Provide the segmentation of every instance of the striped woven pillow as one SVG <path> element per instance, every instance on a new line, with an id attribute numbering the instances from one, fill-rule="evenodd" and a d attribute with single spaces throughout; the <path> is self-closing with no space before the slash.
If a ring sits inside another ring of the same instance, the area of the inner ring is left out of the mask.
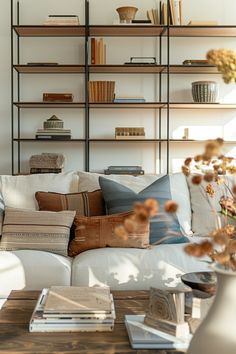
<path id="1" fill-rule="evenodd" d="M 75 211 L 48 212 L 44 211 L 37 211 L 22 209 L 6 208 L 5 213 L 1 243 L 0 244 L 0 249 L 9 251 L 26 249 L 35 250 L 46 251 L 62 255 L 67 256 L 67 250 L 69 241 L 70 231 L 75 215 Z"/>

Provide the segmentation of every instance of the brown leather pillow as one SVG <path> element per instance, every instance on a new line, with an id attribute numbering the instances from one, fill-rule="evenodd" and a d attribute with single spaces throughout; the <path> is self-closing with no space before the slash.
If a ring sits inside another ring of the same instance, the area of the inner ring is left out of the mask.
<path id="1" fill-rule="evenodd" d="M 48 211 L 57 211 L 55 212 L 66 210 L 76 210 L 77 214 L 85 216 L 92 216 L 105 215 L 105 206 L 101 190 L 97 190 L 93 192 L 86 192 L 63 194 L 51 192 L 36 192 L 35 197 L 38 203 L 39 210 Z"/>
<path id="2" fill-rule="evenodd" d="M 139 226 L 139 230 L 134 233 L 128 233 L 127 238 L 121 238 L 115 234 L 115 228 L 118 226 L 123 224 L 125 219 L 131 216 L 133 212 L 127 212 L 118 214 L 95 217 L 87 217 L 76 215 L 74 222 L 75 228 L 75 237 L 69 245 L 68 255 L 73 257 L 84 251 L 99 248 L 109 247 L 130 248 L 147 248 L 149 245 L 149 222 L 143 224 Z"/>

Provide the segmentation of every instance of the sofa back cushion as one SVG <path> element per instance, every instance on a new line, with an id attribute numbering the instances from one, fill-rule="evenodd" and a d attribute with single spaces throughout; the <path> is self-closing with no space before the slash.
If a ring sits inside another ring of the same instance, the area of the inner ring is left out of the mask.
<path id="1" fill-rule="evenodd" d="M 59 193 L 47 192 L 36 192 L 35 197 L 38 203 L 39 210 L 52 211 L 72 210 L 76 210 L 77 214 L 84 216 L 92 216 L 105 215 L 105 205 L 101 190 L 99 190 L 92 192 L 86 192 L 63 194 Z"/>
<path id="2" fill-rule="evenodd" d="M 1 243 L 0 244 L 0 249 L 6 251 L 10 251 L 26 249 L 46 251 L 67 256 L 67 250 L 69 241 L 70 231 L 75 215 L 75 211 L 52 212 L 28 210 L 24 209 L 6 208 L 3 226 Z"/>
<path id="3" fill-rule="evenodd" d="M 0 176 L 0 188 L 4 203 L 6 207 L 18 208 L 22 208 L 36 210 L 38 209 L 38 205 L 34 195 L 38 191 L 49 191 L 63 193 L 69 193 L 78 192 L 78 185 L 79 181 L 78 174 L 74 172 L 66 172 L 68 173 L 54 174 L 35 174 L 31 175 L 9 176 L 6 175 Z"/>
<path id="4" fill-rule="evenodd" d="M 192 183 L 192 176 L 187 178 L 189 187 L 190 193 L 192 213 L 192 230 L 196 236 L 201 236 L 206 237 L 215 229 L 225 225 L 226 222 L 235 225 L 236 221 L 230 218 L 226 218 L 225 216 L 220 213 L 221 209 L 220 202 L 221 197 L 232 197 L 230 190 L 236 183 L 236 176 L 224 176 L 225 183 L 210 182 L 210 183 L 203 181 L 198 185 Z M 211 186 L 215 193 L 211 196 L 205 192 L 208 185 L 212 185 Z"/>
<path id="5" fill-rule="evenodd" d="M 158 242 L 163 238 L 171 235 L 174 236 L 163 241 L 166 243 L 177 243 L 188 242 L 188 240 L 182 235 L 179 223 L 176 215 L 171 214 L 171 216 L 164 213 L 164 203 L 172 199 L 170 188 L 170 180 L 169 176 L 163 176 L 138 193 L 114 181 L 99 176 L 99 181 L 103 194 L 108 214 L 115 214 L 117 213 L 131 211 L 135 202 L 143 202 L 147 199 L 152 198 L 157 200 L 160 205 L 160 210 L 159 215 L 151 220 L 150 231 L 150 243 L 152 244 Z"/>
<path id="6" fill-rule="evenodd" d="M 147 222 L 137 225 L 138 229 L 135 230 L 122 237 L 116 234 L 115 228 L 123 224 L 126 219 L 132 216 L 132 211 L 127 213 L 122 213 L 114 215 L 110 215 L 93 217 L 85 217 L 77 215 L 75 219 L 75 237 L 69 246 L 69 256 L 75 256 L 82 252 L 93 249 L 108 247 L 129 248 L 147 248 L 149 245 L 149 223 Z"/>

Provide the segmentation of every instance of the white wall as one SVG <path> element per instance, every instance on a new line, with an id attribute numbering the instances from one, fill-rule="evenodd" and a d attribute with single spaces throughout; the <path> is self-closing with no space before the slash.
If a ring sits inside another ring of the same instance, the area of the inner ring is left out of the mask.
<path id="1" fill-rule="evenodd" d="M 0 164 L 0 173 L 10 173 L 11 169 L 10 116 L 10 0 L 0 0 L 0 46 L 1 50 L 0 61 L 0 149 L 1 153 Z M 236 140 L 236 112 L 232 110 L 209 111 L 177 110 L 171 112 L 171 138 L 182 138 L 184 126 L 190 128 L 190 138 L 199 138 L 203 139 L 221 136 L 228 140 Z M 141 164 L 147 173 L 154 172 L 155 167 L 158 156 L 158 151 L 155 146 L 148 143 L 139 144 L 119 143 L 92 144 L 91 157 L 91 170 L 101 170 L 111 164 Z M 60 63 L 83 63 L 83 39 L 37 38 L 21 38 L 21 64 L 31 61 L 56 61 Z M 108 138 L 114 136 L 114 130 L 116 126 L 145 126 L 147 138 L 152 138 L 158 136 L 158 128 L 155 122 L 155 112 L 151 110 L 93 110 L 91 114 L 91 138 Z M 22 85 L 21 100 L 41 100 L 42 93 L 48 91 L 74 92 L 75 100 L 83 100 L 83 76 L 75 75 L 24 75 L 21 81 Z M 49 13 L 78 13 L 82 24 L 84 23 L 84 11 L 83 0 L 20 0 L 20 7 L 21 11 L 20 20 L 21 24 L 41 24 Z M 185 24 L 191 19 L 218 20 L 220 24 L 235 24 L 236 0 L 197 0 L 183 0 L 184 16 Z M 84 110 L 22 110 L 22 137 L 33 137 L 35 130 L 43 125 L 43 121 L 54 114 L 65 120 L 65 127 L 72 128 L 74 138 L 84 138 Z M 236 48 L 236 38 L 171 38 L 171 64 L 180 64 L 184 59 L 193 58 L 203 59 L 210 48 Z M 113 64 L 120 64 L 128 60 L 130 56 L 141 55 L 158 55 L 158 40 L 151 38 L 106 38 L 107 48 L 107 62 Z M 236 85 L 224 85 L 219 75 L 171 75 L 171 101 L 191 101 L 191 82 L 199 80 L 214 80 L 220 83 L 220 94 L 222 102 L 236 102 Z M 63 152 L 67 157 L 66 170 L 75 169 L 83 169 L 83 144 L 51 143 L 23 143 L 22 148 L 22 168 L 27 171 L 29 158 L 32 154 L 51 151 Z M 137 18 L 142 18 L 147 10 L 155 6 L 156 1 L 152 0 L 90 0 L 91 8 L 91 24 L 112 24 L 117 15 L 115 9 L 119 6 L 128 5 L 134 5 L 143 10 L 138 12 Z M 148 101 L 155 100 L 155 96 L 158 92 L 158 79 L 151 75 L 107 75 L 107 79 L 116 79 L 116 94 L 143 94 Z M 201 152 L 202 146 L 196 143 L 185 144 L 171 144 L 171 166 L 173 171 L 178 170 L 184 157 Z M 226 153 L 235 154 L 234 146 L 226 145 Z M 104 79 L 103 75 L 93 75 L 92 79 Z M 165 125 L 163 120 L 163 134 L 165 129 Z"/>

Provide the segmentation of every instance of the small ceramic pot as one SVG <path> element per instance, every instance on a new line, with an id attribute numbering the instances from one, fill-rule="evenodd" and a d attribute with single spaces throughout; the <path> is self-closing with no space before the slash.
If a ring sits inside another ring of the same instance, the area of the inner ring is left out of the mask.
<path id="1" fill-rule="evenodd" d="M 192 83 L 192 95 L 194 102 L 201 103 L 213 103 L 217 102 L 219 94 L 219 86 L 216 82 L 212 81 L 198 81 Z"/>
<path id="2" fill-rule="evenodd" d="M 120 19 L 120 23 L 132 23 L 132 19 L 133 21 L 135 18 L 136 13 L 138 10 L 138 8 L 129 6 L 125 6 L 127 7 L 121 7 L 116 9 L 117 13 L 118 12 Z"/>

